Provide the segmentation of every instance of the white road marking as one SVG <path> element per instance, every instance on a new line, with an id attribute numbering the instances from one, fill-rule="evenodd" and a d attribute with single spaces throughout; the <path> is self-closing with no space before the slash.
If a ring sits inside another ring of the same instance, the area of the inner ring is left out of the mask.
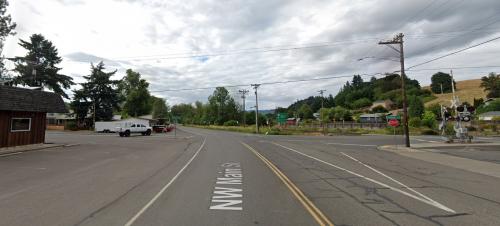
<path id="1" fill-rule="evenodd" d="M 337 145 L 352 146 L 356 146 L 371 147 L 377 147 L 377 145 L 371 145 L 361 144 L 357 144 L 341 143 L 326 143 L 324 144 L 333 145 Z"/>
<path id="2" fill-rule="evenodd" d="M 412 139 L 423 142 L 438 143 L 440 143 L 436 141 L 426 140 L 415 138 Z"/>
<path id="3" fill-rule="evenodd" d="M 229 163 L 225 163 L 221 165 L 224 169 L 223 172 L 218 172 L 223 175 L 217 177 L 215 186 L 211 201 L 210 210 L 243 210 L 242 203 L 243 205 L 243 191 L 242 187 L 243 175 L 240 163 L 236 162 L 231 162 Z"/>
<path id="4" fill-rule="evenodd" d="M 294 149 L 287 147 L 277 143 L 271 142 L 274 144 L 288 150 L 309 158 L 313 159 L 317 161 L 333 167 L 351 174 L 369 181 L 379 185 L 385 187 L 414 199 L 435 207 L 451 213 L 456 213 L 455 211 L 439 203 L 430 201 L 430 200 L 425 199 L 404 191 L 400 189 L 396 188 L 379 181 L 373 179 L 354 172 L 333 164 L 317 158 L 303 153 Z"/>
<path id="5" fill-rule="evenodd" d="M 189 160 L 165 186 L 138 212 L 128 221 L 126 222 L 125 226 L 130 226 L 149 208 L 166 190 L 180 175 L 190 164 L 195 158 L 199 153 L 204 146 L 206 141 L 206 137 L 205 137 L 202 144 L 196 152 Z"/>
<path id="6" fill-rule="evenodd" d="M 366 167 L 383 176 L 398 184 L 411 191 L 437 205 L 442 206 L 446 208 L 448 208 L 441 204 L 427 196 L 413 189 L 399 181 L 391 177 L 372 167 L 347 154 L 346 154 L 343 152 L 340 153 L 351 159 L 356 162 L 357 162 Z"/>

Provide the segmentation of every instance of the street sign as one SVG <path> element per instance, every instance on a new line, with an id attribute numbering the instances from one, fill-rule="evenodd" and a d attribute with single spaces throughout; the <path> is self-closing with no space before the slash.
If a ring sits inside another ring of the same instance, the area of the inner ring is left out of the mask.
<path id="1" fill-rule="evenodd" d="M 278 113 L 277 118 L 278 123 L 281 124 L 282 124 L 286 123 L 287 117 L 287 113 Z"/>
<path id="2" fill-rule="evenodd" d="M 389 115 L 385 117 L 387 118 L 385 119 L 389 120 L 393 119 L 397 120 L 401 120 L 401 116 L 399 115 Z"/>
<path id="3" fill-rule="evenodd" d="M 388 123 L 390 126 L 395 127 L 399 126 L 399 120 L 395 119 L 390 119 L 388 122 Z"/>

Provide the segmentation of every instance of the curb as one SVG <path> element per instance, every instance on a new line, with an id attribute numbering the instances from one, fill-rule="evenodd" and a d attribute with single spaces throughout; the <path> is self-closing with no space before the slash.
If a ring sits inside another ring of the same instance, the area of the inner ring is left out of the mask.
<path id="1" fill-rule="evenodd" d="M 3 148 L 0 149 L 0 157 L 5 156 L 17 154 L 26 152 L 35 151 L 52 148 L 61 147 L 69 147 L 79 145 L 77 144 L 45 144 L 39 145 L 41 144 L 37 144 L 33 145 L 26 145 L 13 147 Z"/>

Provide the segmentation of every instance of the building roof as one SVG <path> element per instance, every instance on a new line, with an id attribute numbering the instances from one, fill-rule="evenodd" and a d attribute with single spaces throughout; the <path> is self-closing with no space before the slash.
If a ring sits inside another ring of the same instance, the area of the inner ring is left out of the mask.
<path id="1" fill-rule="evenodd" d="M 68 113 L 63 100 L 60 95 L 54 93 L 37 90 L 32 90 L 23 88 L 6 86 L 0 86 L 0 110 L 11 111 L 21 111 L 38 112 L 61 113 Z"/>
<path id="2" fill-rule="evenodd" d="M 493 116 L 491 117 L 500 116 L 500 111 L 489 111 L 491 112 L 486 112 L 479 115 L 481 117 L 488 117 Z"/>
<path id="3" fill-rule="evenodd" d="M 363 114 L 358 117 L 363 118 L 369 118 L 378 117 L 382 117 L 386 114 L 384 113 L 375 113 L 373 114 Z"/>

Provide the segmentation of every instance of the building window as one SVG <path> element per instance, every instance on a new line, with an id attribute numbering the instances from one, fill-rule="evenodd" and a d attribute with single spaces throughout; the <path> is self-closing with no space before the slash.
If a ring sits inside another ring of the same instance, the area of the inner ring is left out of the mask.
<path id="1" fill-rule="evenodd" d="M 11 121 L 11 132 L 17 132 L 26 131 L 30 131 L 31 127 L 31 118 L 12 118 Z"/>

